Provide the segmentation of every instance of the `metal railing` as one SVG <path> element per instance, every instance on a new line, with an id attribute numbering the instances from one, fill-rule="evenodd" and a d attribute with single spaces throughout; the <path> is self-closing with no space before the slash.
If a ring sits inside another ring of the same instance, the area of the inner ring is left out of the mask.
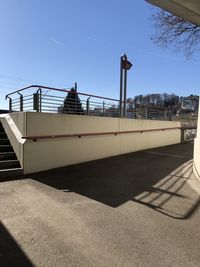
<path id="1" fill-rule="evenodd" d="M 197 125 L 194 125 L 182 124 L 181 131 L 181 141 L 192 141 L 196 138 L 197 132 Z"/>
<path id="2" fill-rule="evenodd" d="M 178 127 L 168 127 L 170 128 L 165 128 L 147 129 L 142 129 L 127 131 L 122 131 L 106 132 L 102 132 L 84 133 L 64 134 L 49 135 L 35 136 L 22 136 L 22 139 L 27 139 L 31 140 L 36 141 L 40 139 L 48 139 L 63 138 L 67 138 L 78 137 L 78 138 L 90 136 L 95 136 L 112 135 L 116 135 L 114 136 L 125 134 L 131 134 L 138 133 L 142 134 L 148 132 L 160 132 L 174 130 L 179 130 L 182 128 Z"/>
<path id="3" fill-rule="evenodd" d="M 88 115 L 100 116 L 113 117 L 120 117 L 120 101 L 116 99 L 94 95 L 85 93 L 77 92 L 77 83 L 74 88 L 62 89 L 44 86 L 36 85 L 31 85 L 27 87 L 17 90 L 11 93 L 6 95 L 6 97 L 9 101 L 9 112 L 28 111 L 40 112 L 61 113 L 73 114 Z M 170 111 L 166 109 L 151 108 L 129 108 L 126 102 L 126 118 L 142 119 L 165 120 L 171 120 L 171 115 Z M 124 106 L 124 103 L 121 104 Z"/>

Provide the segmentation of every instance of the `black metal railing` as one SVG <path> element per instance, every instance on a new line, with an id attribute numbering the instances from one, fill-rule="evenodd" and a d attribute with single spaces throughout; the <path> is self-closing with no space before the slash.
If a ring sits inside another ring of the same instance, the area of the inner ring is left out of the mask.
<path id="1" fill-rule="evenodd" d="M 189 124 L 183 123 L 181 125 L 181 141 L 192 141 L 196 138 L 197 132 L 197 125 L 193 124 Z"/>
<path id="2" fill-rule="evenodd" d="M 116 117 L 120 117 L 120 100 L 101 96 L 77 92 L 77 87 L 76 83 L 74 88 L 62 89 L 44 86 L 36 85 L 32 85 L 15 91 L 5 96 L 9 101 L 9 112 L 28 111 L 40 112 L 61 113 L 73 114 L 92 115 L 97 116 Z M 128 107 L 128 103 L 126 103 L 126 118 L 142 119 L 165 120 L 171 120 L 171 111 L 167 109 L 151 108 L 132 108 Z M 124 103 L 121 104 L 124 106 Z"/>

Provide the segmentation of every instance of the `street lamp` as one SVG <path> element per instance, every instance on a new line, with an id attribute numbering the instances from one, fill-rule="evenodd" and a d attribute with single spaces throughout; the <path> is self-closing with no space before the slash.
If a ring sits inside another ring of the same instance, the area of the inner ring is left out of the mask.
<path id="1" fill-rule="evenodd" d="M 126 104 L 127 86 L 127 71 L 131 69 L 132 65 L 133 64 L 129 61 L 128 60 L 126 54 L 124 54 L 120 59 L 120 117 L 126 117 Z M 123 107 L 123 93 L 124 91 L 124 110 Z M 124 80 L 124 85 L 123 83 Z"/>
<path id="2" fill-rule="evenodd" d="M 125 53 L 123 56 L 124 59 L 122 61 L 122 65 L 123 69 L 128 70 L 130 70 L 132 66 L 132 63 L 131 62 L 127 60 L 127 57 Z"/>

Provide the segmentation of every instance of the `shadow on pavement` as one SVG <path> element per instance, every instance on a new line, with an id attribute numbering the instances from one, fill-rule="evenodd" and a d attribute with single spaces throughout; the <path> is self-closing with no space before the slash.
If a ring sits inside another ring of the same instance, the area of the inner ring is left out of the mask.
<path id="1" fill-rule="evenodd" d="M 27 178 L 31 178 L 55 188 L 67 192 L 72 191 L 112 207 L 117 207 L 129 201 L 133 201 L 144 205 L 173 218 L 180 219 L 185 219 L 189 218 L 199 205 L 200 199 L 196 199 L 196 194 L 193 204 L 189 199 L 194 192 L 188 189 L 186 182 L 192 176 L 192 160 L 193 146 L 190 142 L 176 145 L 153 149 L 100 160 L 85 163 L 47 171 L 27 176 Z M 181 211 L 179 208 L 181 205 Z"/>
<path id="2" fill-rule="evenodd" d="M 2 223 L 0 223 L 0 266 L 3 267 L 12 267 L 16 266 L 23 267 L 33 267 L 33 265 L 26 255 L 24 253 L 20 247 Z"/>

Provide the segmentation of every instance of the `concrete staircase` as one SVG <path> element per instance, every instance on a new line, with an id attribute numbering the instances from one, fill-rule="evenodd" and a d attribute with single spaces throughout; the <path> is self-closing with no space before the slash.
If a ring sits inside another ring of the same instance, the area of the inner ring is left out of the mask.
<path id="1" fill-rule="evenodd" d="M 22 175 L 23 175 L 23 170 L 20 165 L 20 163 L 17 159 L 16 155 L 10 142 L 0 121 L 0 181 L 5 178 L 9 178 L 13 177 L 14 179 L 15 177 L 17 178 Z"/>

